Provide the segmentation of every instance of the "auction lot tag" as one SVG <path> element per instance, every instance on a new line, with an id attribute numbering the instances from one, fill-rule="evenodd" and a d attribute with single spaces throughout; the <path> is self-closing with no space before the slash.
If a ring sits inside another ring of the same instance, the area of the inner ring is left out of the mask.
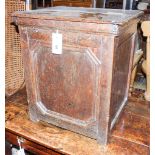
<path id="1" fill-rule="evenodd" d="M 19 150 L 18 151 L 18 155 L 25 155 L 24 149 L 23 148 Z"/>
<path id="2" fill-rule="evenodd" d="M 58 33 L 58 29 L 56 33 L 52 33 L 52 53 L 57 54 L 62 54 L 62 34 Z"/>

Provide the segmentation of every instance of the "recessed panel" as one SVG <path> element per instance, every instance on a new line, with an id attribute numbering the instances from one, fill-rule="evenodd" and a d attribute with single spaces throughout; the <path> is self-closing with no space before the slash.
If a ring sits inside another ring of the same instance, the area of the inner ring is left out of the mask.
<path id="1" fill-rule="evenodd" d="M 89 49 L 72 49 L 64 48 L 63 53 L 58 55 L 59 54 L 53 54 L 50 48 L 45 47 L 38 51 L 35 51 L 34 58 L 34 62 L 36 77 L 36 88 L 38 96 L 38 102 L 40 102 L 45 106 L 47 110 L 55 112 L 71 117 L 75 119 L 86 121 L 91 119 L 95 119 L 96 106 L 97 102 L 97 98 L 98 76 L 99 78 L 98 69 L 98 65 L 97 59 Z"/>

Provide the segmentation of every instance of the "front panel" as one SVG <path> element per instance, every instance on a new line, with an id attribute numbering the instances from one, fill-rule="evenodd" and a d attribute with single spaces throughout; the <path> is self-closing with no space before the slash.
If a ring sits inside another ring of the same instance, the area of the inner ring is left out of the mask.
<path id="1" fill-rule="evenodd" d="M 61 32 L 64 40 L 63 41 L 62 54 L 57 54 L 53 53 L 52 46 L 52 40 L 51 36 L 52 32 L 48 34 L 46 30 L 39 29 L 36 33 L 33 29 L 29 29 L 28 33 L 29 35 L 29 44 L 30 42 L 29 51 L 31 56 L 32 66 L 32 70 L 34 77 L 34 87 L 33 87 L 35 94 L 35 103 L 34 103 L 42 116 L 41 119 L 47 118 L 56 119 L 62 122 L 67 123 L 81 127 L 85 130 L 90 129 L 97 134 L 98 118 L 99 111 L 100 91 L 100 82 L 101 62 L 98 57 L 101 53 L 100 49 L 101 45 L 99 41 L 97 43 L 98 47 L 96 49 L 96 44 L 91 41 L 95 39 L 95 38 L 92 34 L 89 37 L 81 34 L 81 37 L 77 32 L 78 36 L 74 35 L 71 41 L 71 36 L 67 37 L 66 36 L 65 32 Z M 83 40 L 88 47 L 82 46 L 83 42 L 80 40 Z M 51 38 L 51 45 L 48 39 L 46 43 L 46 38 Z M 72 44 L 76 41 L 76 42 L 80 44 Z M 96 37 L 97 42 L 99 40 L 100 39 Z M 74 38 L 80 38 L 78 40 Z M 74 127 L 71 127 L 71 131 Z M 61 126 L 61 123 L 58 124 Z M 92 46 L 90 46 L 92 42 Z"/>

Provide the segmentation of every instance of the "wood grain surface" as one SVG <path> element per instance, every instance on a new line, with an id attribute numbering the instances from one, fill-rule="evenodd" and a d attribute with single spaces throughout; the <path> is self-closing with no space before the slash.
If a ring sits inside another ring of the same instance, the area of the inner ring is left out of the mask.
<path id="1" fill-rule="evenodd" d="M 142 100 L 138 100 L 137 98 L 129 98 L 129 102 L 126 106 L 125 109 L 116 125 L 112 131 L 109 142 L 107 146 L 99 145 L 96 140 L 92 139 L 76 133 L 42 122 L 35 123 L 30 120 L 28 114 L 28 107 L 25 89 L 19 93 L 7 99 L 6 100 L 6 122 L 5 126 L 6 130 L 6 140 L 7 140 L 17 145 L 17 141 L 15 136 L 13 140 L 13 135 L 24 138 L 26 142 L 23 142 L 23 147 L 27 148 L 28 150 L 33 152 L 37 154 L 51 154 L 55 155 L 60 154 L 83 155 L 144 155 L 149 155 L 149 136 L 150 138 L 149 132 L 150 128 L 149 121 L 150 120 L 149 115 L 149 103 Z M 40 149 L 40 152 L 36 151 Z"/>

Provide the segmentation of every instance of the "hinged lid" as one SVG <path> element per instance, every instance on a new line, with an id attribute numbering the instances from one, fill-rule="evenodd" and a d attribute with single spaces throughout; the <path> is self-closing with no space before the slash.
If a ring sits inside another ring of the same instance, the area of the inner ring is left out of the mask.
<path id="1" fill-rule="evenodd" d="M 93 8 L 72 7 L 64 7 L 58 6 L 60 7 L 53 7 L 42 9 L 26 11 L 21 11 L 15 12 L 13 16 L 19 17 L 41 19 L 47 19 L 65 21 L 79 21 L 91 23 L 100 23 L 117 24 L 121 25 L 125 23 L 134 18 L 136 18 L 141 15 L 142 15 L 143 12 L 142 11 L 134 10 L 129 10 L 111 9 Z"/>

